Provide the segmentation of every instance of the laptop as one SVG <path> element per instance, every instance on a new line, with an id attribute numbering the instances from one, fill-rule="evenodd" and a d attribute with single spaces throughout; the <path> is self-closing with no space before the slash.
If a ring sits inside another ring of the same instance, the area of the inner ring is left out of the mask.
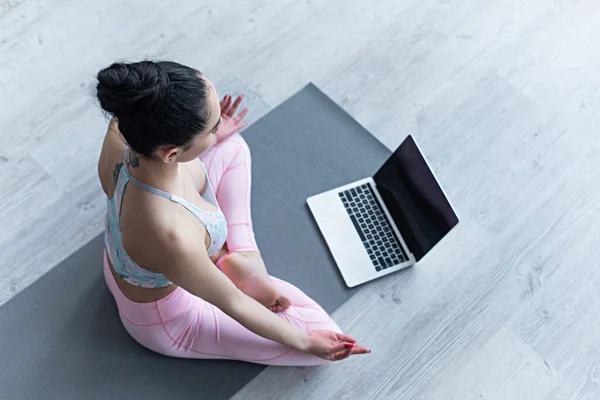
<path id="1" fill-rule="evenodd" d="M 353 287 L 411 266 L 423 258 L 459 221 L 455 211 L 413 137 L 409 135 L 372 178 L 366 178 L 308 198 L 307 202 L 347 286 Z"/>

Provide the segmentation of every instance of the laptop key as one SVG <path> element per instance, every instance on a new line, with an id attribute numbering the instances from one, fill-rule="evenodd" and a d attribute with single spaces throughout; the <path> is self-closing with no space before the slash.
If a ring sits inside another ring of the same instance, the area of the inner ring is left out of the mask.
<path id="1" fill-rule="evenodd" d="M 376 271 L 381 271 L 381 267 L 377 266 L 375 266 Z"/>

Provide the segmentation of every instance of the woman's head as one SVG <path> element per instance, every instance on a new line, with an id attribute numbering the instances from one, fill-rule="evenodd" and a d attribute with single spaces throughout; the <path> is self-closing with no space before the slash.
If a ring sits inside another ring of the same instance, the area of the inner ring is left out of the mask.
<path id="1" fill-rule="evenodd" d="M 102 108 L 116 119 L 121 133 L 132 149 L 142 156 L 169 161 L 188 161 L 199 156 L 214 143 L 214 131 L 220 120 L 220 106 L 215 87 L 200 72 L 189 67 L 173 62 L 160 62 L 144 61 L 130 64 L 116 63 L 100 71 L 97 76 L 97 96 Z"/>

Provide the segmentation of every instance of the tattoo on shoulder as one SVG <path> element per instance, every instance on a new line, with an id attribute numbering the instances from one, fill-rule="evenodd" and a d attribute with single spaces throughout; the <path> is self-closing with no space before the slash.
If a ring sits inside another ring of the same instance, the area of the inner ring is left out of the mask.
<path id="1" fill-rule="evenodd" d="M 139 159 L 137 155 L 132 151 L 129 151 L 128 154 L 129 155 L 128 158 L 127 163 L 134 168 L 138 167 L 139 165 Z"/>
<path id="2" fill-rule="evenodd" d="M 116 186 L 120 172 L 121 169 L 123 165 L 123 163 L 117 163 L 113 171 L 113 181 L 115 186 Z"/>

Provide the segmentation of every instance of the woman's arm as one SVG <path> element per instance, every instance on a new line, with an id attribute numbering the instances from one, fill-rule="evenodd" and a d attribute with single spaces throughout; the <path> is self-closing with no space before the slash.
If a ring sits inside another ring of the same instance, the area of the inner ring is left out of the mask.
<path id="1" fill-rule="evenodd" d="M 161 258 L 169 260 L 168 267 L 161 271 L 169 280 L 193 294 L 214 305 L 251 331 L 261 336 L 303 352 L 307 351 L 309 347 L 309 339 L 308 335 L 277 316 L 255 300 L 241 292 L 210 260 L 203 246 L 199 247 L 197 237 L 183 237 L 174 233 L 164 246 L 167 250 Z"/>

